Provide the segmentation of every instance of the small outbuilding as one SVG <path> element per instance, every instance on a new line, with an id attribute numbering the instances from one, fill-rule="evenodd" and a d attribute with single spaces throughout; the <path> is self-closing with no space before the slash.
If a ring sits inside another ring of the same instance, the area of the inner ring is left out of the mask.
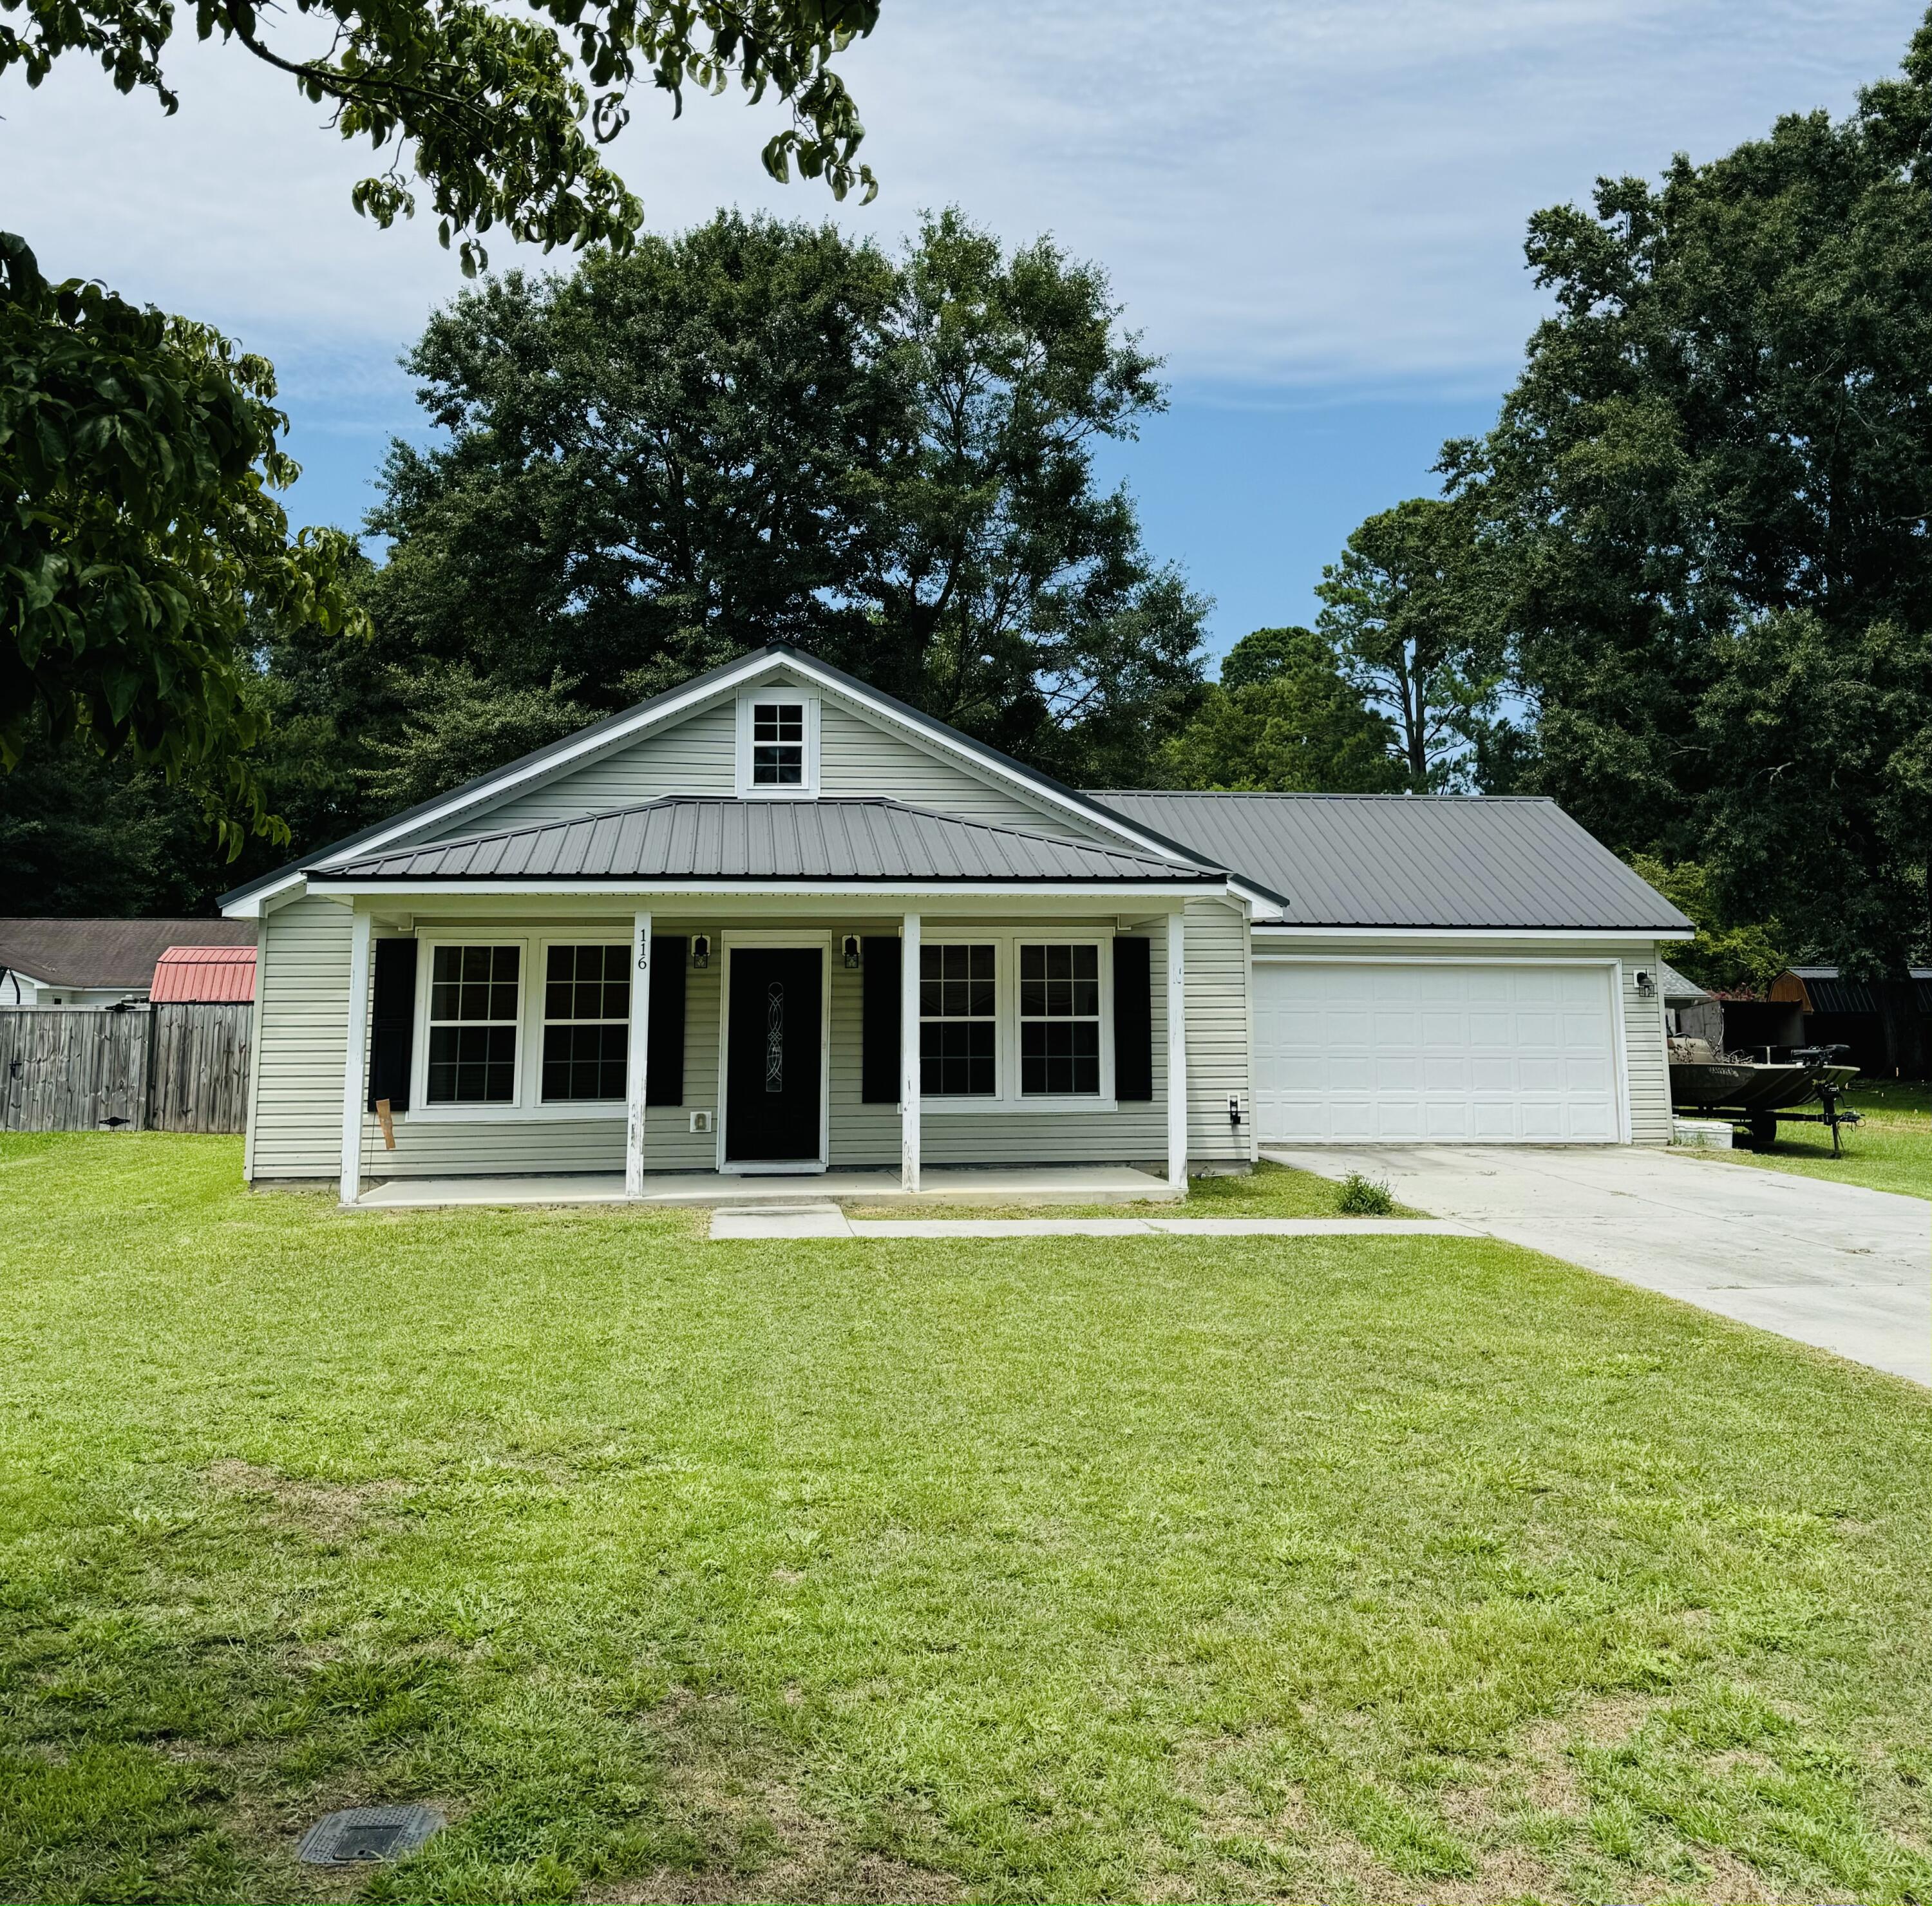
<path id="1" fill-rule="evenodd" d="M 1803 966 L 1789 968 L 1769 987 L 1769 1001 L 1802 1016 L 1802 1042 L 1806 1044 L 1843 1044 L 1850 1048 L 1850 1059 L 1867 1073 L 1884 1077 L 1895 1070 L 1888 1054 L 1883 1012 L 1875 989 L 1867 982 L 1845 976 L 1838 966 Z M 1932 1034 L 1932 967 L 1910 969 L 1916 1005 L 1927 1034 Z"/>
<path id="2" fill-rule="evenodd" d="M 1715 1050 L 1724 1046 L 1724 1005 L 1717 996 L 1697 985 L 1669 964 L 1659 960 L 1658 984 L 1665 1010 L 1667 1030 L 1670 1035 L 1703 1039 Z"/>
<path id="3" fill-rule="evenodd" d="M 257 950 L 253 946 L 172 946 L 163 952 L 156 964 L 148 996 L 152 1003 L 249 1003 L 254 997 Z"/>

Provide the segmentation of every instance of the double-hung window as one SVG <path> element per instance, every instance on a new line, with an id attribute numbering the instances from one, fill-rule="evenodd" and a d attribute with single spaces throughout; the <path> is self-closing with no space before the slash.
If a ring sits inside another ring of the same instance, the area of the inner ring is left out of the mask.
<path id="1" fill-rule="evenodd" d="M 428 1019 L 426 1102 L 430 1104 L 512 1104 L 517 1089 L 517 1045 L 521 950 L 518 946 L 437 946 L 433 949 Z"/>
<path id="2" fill-rule="evenodd" d="M 542 1033 L 542 1098 L 544 1103 L 620 1101 L 626 1097 L 630 999 L 629 949 L 626 945 L 553 945 L 547 949 Z"/>
<path id="3" fill-rule="evenodd" d="M 802 702 L 760 701 L 753 703 L 752 712 L 752 779 L 754 787 L 802 787 L 806 781 L 806 709 Z"/>
<path id="4" fill-rule="evenodd" d="M 922 1097 L 992 1097 L 997 1094 L 998 1027 L 997 1017 L 996 949 L 991 944 L 923 944 L 920 949 L 920 1069 Z"/>
<path id="5" fill-rule="evenodd" d="M 1018 949 L 1019 983 L 1020 1089 L 1022 1097 L 1098 1095 L 1102 1082 L 1100 956 L 1097 945 L 1076 944 L 1022 945 Z"/>

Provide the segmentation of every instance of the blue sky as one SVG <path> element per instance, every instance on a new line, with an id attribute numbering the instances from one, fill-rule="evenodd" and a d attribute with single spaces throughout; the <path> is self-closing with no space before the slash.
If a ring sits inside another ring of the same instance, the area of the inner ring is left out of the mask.
<path id="1" fill-rule="evenodd" d="M 1538 205 L 1584 199 L 1599 173 L 1656 172 L 1676 149 L 1709 158 L 1790 110 L 1849 108 L 1859 84 L 1892 69 L 1924 9 L 1905 0 L 1285 0 L 1168 7 L 1150 0 L 886 0 L 880 28 L 846 61 L 883 190 L 873 206 L 836 208 L 818 187 L 772 185 L 756 163 L 771 112 L 700 97 L 673 126 L 656 96 L 644 96 L 615 156 L 659 229 L 676 229 L 728 202 L 839 222 L 896 241 L 927 208 L 955 202 L 1013 241 L 1043 231 L 1109 269 L 1126 319 L 1167 361 L 1172 406 L 1103 464 L 1137 494 L 1150 548 L 1214 598 L 1216 648 L 1258 625 L 1310 619 L 1321 567 L 1364 514 L 1428 487 L 1438 445 L 1488 421 L 1540 307 L 1521 265 L 1523 222 Z M 38 91 L 0 82 L 0 165 L 6 208 L 52 272 L 100 276 L 123 290 L 216 322 L 277 362 L 303 477 L 290 502 L 296 521 L 358 522 L 388 437 L 416 430 L 416 411 L 395 358 L 460 277 L 425 223 L 380 233 L 350 210 L 348 187 L 369 166 L 320 127 L 321 113 L 242 54 L 187 43 L 169 55 L 183 108 L 173 118 L 70 65 Z"/>

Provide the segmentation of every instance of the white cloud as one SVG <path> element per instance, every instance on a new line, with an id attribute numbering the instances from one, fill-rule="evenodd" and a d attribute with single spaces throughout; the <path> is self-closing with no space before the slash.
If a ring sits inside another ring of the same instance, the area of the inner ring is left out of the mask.
<path id="1" fill-rule="evenodd" d="M 1779 110 L 1849 106 L 1858 84 L 1893 67 L 1919 14 L 1913 0 L 1284 0 L 1174 7 L 1138 0 L 888 0 L 880 27 L 846 61 L 884 189 L 874 207 L 837 208 L 816 185 L 772 186 L 756 161 L 772 113 L 700 97 L 673 126 L 658 95 L 643 94 L 617 157 L 661 229 L 734 200 L 896 237 L 927 207 L 955 201 L 1015 240 L 1049 228 L 1075 253 L 1104 261 L 1136 323 L 1184 381 L 1292 388 L 1492 388 L 1514 358 L 1536 308 L 1520 257 L 1523 220 L 1538 205 L 1582 196 L 1600 172 L 1655 171 L 1676 148 L 1707 157 L 1763 128 Z M 0 83 L 0 217 L 25 231 L 52 271 L 100 275 L 123 289 L 220 322 L 278 356 L 287 385 L 348 415 L 392 414 L 399 388 L 389 361 L 460 277 L 425 223 L 382 234 L 349 209 L 348 184 L 369 166 L 320 126 L 324 114 L 238 50 L 196 46 L 185 30 L 168 56 L 184 103 L 173 119 L 70 61 L 38 91 Z"/>

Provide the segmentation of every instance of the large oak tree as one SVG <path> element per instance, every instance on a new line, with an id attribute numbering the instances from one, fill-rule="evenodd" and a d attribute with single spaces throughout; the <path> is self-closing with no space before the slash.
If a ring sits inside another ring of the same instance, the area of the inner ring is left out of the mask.
<path id="1" fill-rule="evenodd" d="M 431 449 L 395 448 L 370 526 L 393 541 L 368 596 L 397 704 L 418 712 L 388 749 L 385 798 L 418 795 L 774 637 L 791 640 L 1023 759 L 1076 779 L 1143 778 L 1157 739 L 1197 697 L 1202 602 L 1144 556 L 1130 498 L 1096 481 L 1092 449 L 1162 402 L 1152 361 L 1120 328 L 1104 276 L 1042 241 L 1011 253 L 949 211 L 896 258 L 834 230 L 724 214 L 689 233 L 591 258 L 567 277 L 505 277 L 463 295 L 434 320 L 409 360 L 441 438 Z"/>
<path id="2" fill-rule="evenodd" d="M 1447 467 L 1477 508 L 1510 589 L 1507 617 L 1534 733 L 1516 784 L 1551 793 L 1617 847 L 1706 868 L 1716 900 L 1740 921 L 1777 917 L 1792 941 L 1879 983 L 1888 1003 L 1894 1063 L 1910 1070 L 1920 1059 L 1906 964 L 1927 929 L 1927 846 L 1932 829 L 1932 33 L 1931 20 L 1916 34 L 1900 76 L 1870 87 L 1843 121 L 1821 112 L 1780 118 L 1768 136 L 1703 166 L 1679 156 L 1655 186 L 1634 177 L 1600 181 L 1592 211 L 1558 207 L 1532 221 L 1528 256 L 1556 309 L 1532 338 L 1526 370 L 1485 441 L 1450 446 Z"/>

